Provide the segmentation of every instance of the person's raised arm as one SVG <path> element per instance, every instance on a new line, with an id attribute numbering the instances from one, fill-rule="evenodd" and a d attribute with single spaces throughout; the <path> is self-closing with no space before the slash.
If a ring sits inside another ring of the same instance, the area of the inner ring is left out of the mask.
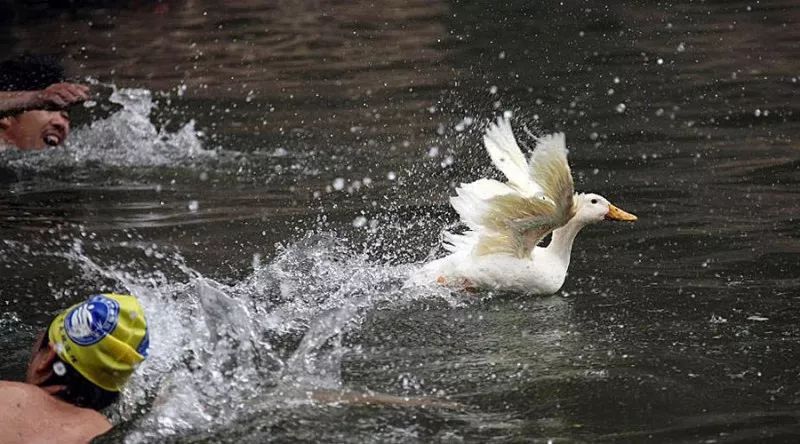
<path id="1" fill-rule="evenodd" d="M 89 88 L 84 85 L 72 83 L 55 83 L 42 90 L 34 91 L 0 91 L 0 117 L 35 109 L 60 110 L 89 99 Z"/>

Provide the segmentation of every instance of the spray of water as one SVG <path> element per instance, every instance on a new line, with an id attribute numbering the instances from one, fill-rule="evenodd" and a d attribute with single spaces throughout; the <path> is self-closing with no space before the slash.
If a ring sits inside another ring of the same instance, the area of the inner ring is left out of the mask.
<path id="1" fill-rule="evenodd" d="M 32 170 L 38 171 L 62 168 L 84 168 L 96 166 L 111 167 L 153 167 L 186 164 L 196 160 L 208 160 L 216 157 L 216 151 L 204 149 L 195 127 L 195 123 L 192 119 L 173 133 L 155 126 L 150 117 L 154 104 L 150 90 L 119 88 L 109 85 L 112 91 L 108 101 L 122 107 L 107 118 L 94 121 L 88 125 L 74 130 L 63 147 L 41 151 L 19 151 L 13 150 L 1 152 L 7 166 L 20 171 Z"/>
<path id="2" fill-rule="evenodd" d="M 371 309 L 384 305 L 395 306 L 423 298 L 440 297 L 455 303 L 444 289 L 403 287 L 407 277 L 418 268 L 413 265 L 388 265 L 353 250 L 332 233 L 315 233 L 281 249 L 275 258 L 238 282 L 224 284 L 204 276 L 187 266 L 179 253 L 153 254 L 151 246 L 131 247 L 148 250 L 150 259 L 157 256 L 163 259 L 148 265 L 129 260 L 122 263 L 98 263 L 77 240 L 65 251 L 43 253 L 64 258 L 88 280 L 112 282 L 112 288 L 137 295 L 144 306 L 151 334 L 150 356 L 135 373 L 118 404 L 109 412 L 116 423 L 131 422 L 135 424 L 126 438 L 129 442 L 146 442 L 223 426 L 254 411 L 268 411 L 290 402 L 308 402 L 307 392 L 320 389 L 335 390 L 343 388 L 340 370 L 343 356 L 357 351 L 342 344 L 343 335 L 359 326 Z"/>

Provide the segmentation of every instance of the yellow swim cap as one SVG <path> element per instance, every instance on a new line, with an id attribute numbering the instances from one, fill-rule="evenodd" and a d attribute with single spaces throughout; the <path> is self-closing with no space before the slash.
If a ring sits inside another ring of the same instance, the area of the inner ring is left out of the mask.
<path id="1" fill-rule="evenodd" d="M 106 390 L 116 392 L 120 391 L 135 369 L 147 356 L 149 344 L 149 337 L 143 310 L 135 296 L 108 293 L 91 296 L 88 300 L 69 308 L 57 316 L 50 325 L 48 334 L 50 343 L 54 345 L 60 358 L 71 365 L 82 375 L 96 385 Z"/>

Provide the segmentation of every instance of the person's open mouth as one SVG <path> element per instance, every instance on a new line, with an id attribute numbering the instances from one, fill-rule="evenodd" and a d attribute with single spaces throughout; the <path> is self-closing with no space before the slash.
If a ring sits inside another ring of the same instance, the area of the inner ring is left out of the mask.
<path id="1" fill-rule="evenodd" d="M 64 139 L 63 135 L 58 132 L 53 130 L 50 130 L 45 132 L 43 136 L 43 140 L 47 146 L 56 146 L 62 143 Z"/>

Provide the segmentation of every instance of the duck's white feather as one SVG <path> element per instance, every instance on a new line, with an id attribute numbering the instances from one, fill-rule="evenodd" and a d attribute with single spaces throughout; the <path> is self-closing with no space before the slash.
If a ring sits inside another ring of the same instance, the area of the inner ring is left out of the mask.
<path id="1" fill-rule="evenodd" d="M 450 234 L 448 243 L 450 251 L 457 251 L 461 248 L 469 248 L 470 253 L 477 256 L 496 254 L 505 254 L 520 258 L 529 257 L 537 243 L 552 230 L 565 224 L 573 212 L 573 183 L 566 158 L 567 152 L 563 134 L 556 134 L 539 138 L 530 163 L 526 160 L 514 138 L 508 119 L 500 118 L 495 124 L 491 124 L 484 139 L 486 149 L 493 162 L 506 176 L 509 181 L 505 184 L 491 179 L 480 179 L 469 184 L 462 184 L 456 191 L 457 195 L 451 198 L 451 203 L 463 222 L 474 234 L 462 239 Z"/>
<path id="2" fill-rule="evenodd" d="M 468 252 L 472 250 L 479 239 L 478 233 L 474 231 L 468 231 L 462 234 L 458 234 L 449 232 L 444 233 L 443 245 L 446 250 L 452 253 L 461 251 L 464 252 Z"/>
<path id="3" fill-rule="evenodd" d="M 568 152 L 566 148 L 564 133 L 555 133 L 538 138 L 536 147 L 531 157 L 530 166 L 530 179 L 541 188 L 544 195 L 551 199 L 556 205 L 558 212 L 557 216 L 562 225 L 574 214 L 574 185 L 567 157 Z"/>
<path id="4" fill-rule="evenodd" d="M 520 194 L 531 196 L 541 192 L 541 188 L 531 180 L 528 163 L 515 139 L 508 119 L 501 117 L 487 129 L 483 139 L 485 147 L 493 163 L 506 177 L 509 185 L 517 190 Z"/>
<path id="5" fill-rule="evenodd" d="M 468 184 L 461 184 L 460 189 L 467 192 L 476 197 L 483 200 L 488 200 L 496 196 L 515 193 L 517 191 L 508 185 L 493 179 L 486 179 L 484 178 Z"/>

